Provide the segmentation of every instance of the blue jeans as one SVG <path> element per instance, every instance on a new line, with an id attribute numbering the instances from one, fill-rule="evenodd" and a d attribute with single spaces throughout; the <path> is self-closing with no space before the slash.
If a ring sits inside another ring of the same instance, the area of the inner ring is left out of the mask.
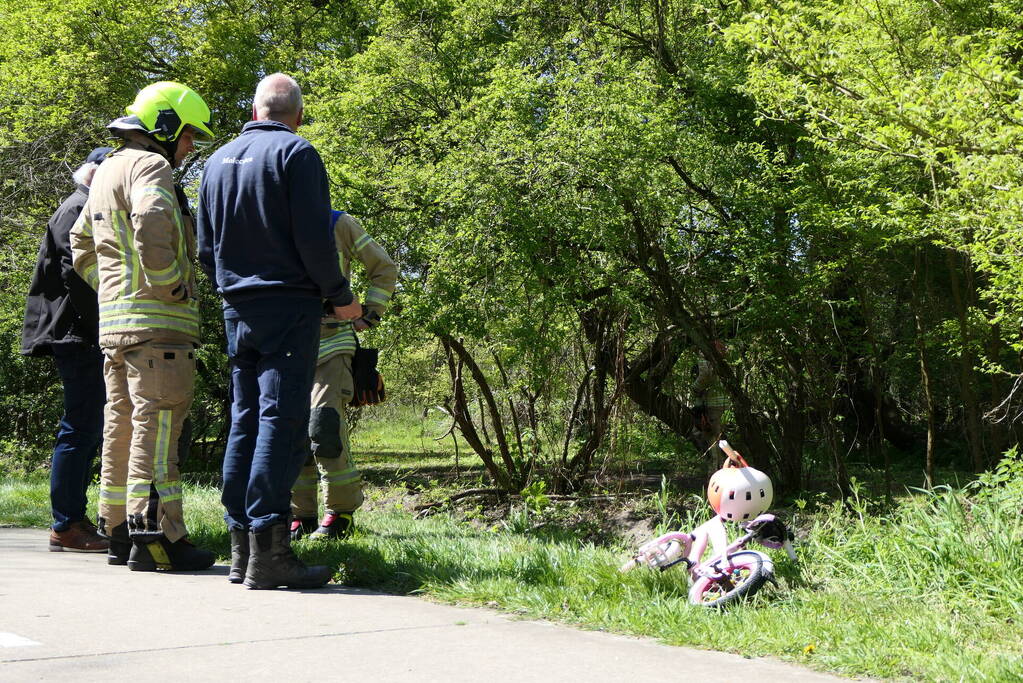
<path id="1" fill-rule="evenodd" d="M 287 520 L 290 510 L 290 491 L 309 452 L 308 429 L 310 397 L 318 350 L 321 303 L 317 298 L 265 297 L 224 307 L 228 354 L 232 361 L 233 397 L 231 426 L 223 464 L 223 503 L 226 509 L 225 519 L 229 528 L 258 531 Z"/>
<path id="2" fill-rule="evenodd" d="M 50 481 L 50 498 L 55 531 L 65 531 L 73 522 L 86 519 L 86 492 L 89 482 L 92 463 L 102 439 L 104 405 L 106 400 L 103 373 L 103 356 L 99 348 L 76 344 L 52 346 L 54 359 L 63 384 L 64 413 L 61 419 L 52 458 Z"/>

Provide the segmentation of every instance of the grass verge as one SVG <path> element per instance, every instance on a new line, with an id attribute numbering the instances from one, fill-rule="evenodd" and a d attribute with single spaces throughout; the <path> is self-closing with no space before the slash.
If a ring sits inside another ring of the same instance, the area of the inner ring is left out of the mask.
<path id="1" fill-rule="evenodd" d="M 767 588 L 747 604 L 721 613 L 687 605 L 687 582 L 682 571 L 617 573 L 631 546 L 620 534 L 596 533 L 573 503 L 527 500 L 498 518 L 477 506 L 416 519 L 409 507 L 417 492 L 427 498 L 439 493 L 428 472 L 451 466 L 442 453 L 425 447 L 414 456 L 389 453 L 383 443 L 379 453 L 361 460 L 373 483 L 354 538 L 345 542 L 298 542 L 298 550 L 307 561 L 339 566 L 335 580 L 349 585 L 402 594 L 416 594 L 447 603 L 495 607 L 522 616 L 550 619 L 589 628 L 656 637 L 668 643 L 735 652 L 748 656 L 772 655 L 821 670 L 894 679 L 996 681 L 1023 679 L 1023 464 L 1017 457 L 969 488 L 942 488 L 930 493 L 912 492 L 892 506 L 858 496 L 845 505 L 824 500 L 801 502 L 783 516 L 801 531 L 796 565 L 774 551 L 779 586 Z M 49 520 L 47 481 L 41 477 L 0 480 L 0 524 L 45 527 Z M 229 544 L 216 487 L 189 484 L 185 489 L 187 521 L 194 541 L 228 559 Z M 670 509 L 667 492 L 640 500 L 636 511 L 662 529 L 697 523 L 707 507 L 701 503 L 688 512 Z M 596 515 L 608 516 L 623 505 L 616 500 Z M 95 509 L 96 489 L 92 489 L 89 510 Z"/>

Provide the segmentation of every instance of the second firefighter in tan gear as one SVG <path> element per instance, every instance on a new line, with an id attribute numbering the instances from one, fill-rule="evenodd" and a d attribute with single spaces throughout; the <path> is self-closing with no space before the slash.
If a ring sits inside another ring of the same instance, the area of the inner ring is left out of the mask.
<path id="1" fill-rule="evenodd" d="M 169 107 L 168 98 L 179 104 L 185 96 L 202 101 L 184 85 L 163 82 L 143 90 L 129 111 L 137 114 L 114 121 L 108 128 L 125 142 L 109 156 L 94 178 L 88 201 L 71 232 L 74 268 L 99 294 L 99 343 L 105 356 L 104 373 L 107 392 L 99 506 L 100 530 L 111 539 L 110 564 L 126 564 L 133 570 L 177 569 L 194 570 L 211 566 L 213 554 L 196 548 L 187 541 L 178 468 L 177 444 L 192 401 L 195 366 L 194 349 L 199 341 L 199 316 L 192 265 L 196 250 L 194 230 L 183 193 L 174 185 L 172 170 L 190 150 L 198 130 L 185 124 L 161 137 L 154 137 L 154 124 L 139 117 L 168 119 L 154 108 Z"/>
<path id="2" fill-rule="evenodd" d="M 343 275 L 350 280 L 352 261 L 357 260 L 363 264 L 369 285 L 364 298 L 364 317 L 354 323 L 339 322 L 331 316 L 325 316 L 321 328 L 321 338 L 312 394 L 309 430 L 312 452 L 292 491 L 292 534 L 295 538 L 312 531 L 315 538 L 344 536 L 351 531 L 352 514 L 363 502 L 362 479 L 352 457 L 344 410 L 353 397 L 352 359 L 356 348 L 355 328 L 364 329 L 379 322 L 389 303 L 396 285 L 397 269 L 387 252 L 370 237 L 356 219 L 344 212 L 335 212 L 334 232 Z M 320 525 L 316 527 L 318 490 L 322 482 L 325 514 Z"/>

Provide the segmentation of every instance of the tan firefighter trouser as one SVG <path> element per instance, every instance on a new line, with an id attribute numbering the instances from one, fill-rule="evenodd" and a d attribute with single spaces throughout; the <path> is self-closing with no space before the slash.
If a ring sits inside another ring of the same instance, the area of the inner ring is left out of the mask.
<path id="1" fill-rule="evenodd" d="M 336 513 L 351 512 L 360 507 L 364 499 L 361 476 L 352 459 L 345 415 L 345 408 L 353 396 L 352 354 L 337 354 L 317 364 L 311 400 L 310 433 L 312 456 L 303 468 L 292 492 L 292 511 L 295 517 L 317 517 L 317 491 L 322 476 L 326 511 Z"/>
<path id="2" fill-rule="evenodd" d="M 106 531 L 127 520 L 130 534 L 140 537 L 165 535 L 172 543 L 188 534 L 183 519 L 181 486 L 179 480 L 177 447 L 179 435 L 193 398 L 195 363 L 193 345 L 150 341 L 127 346 L 104 348 L 105 361 L 104 368 L 107 398 L 103 441 L 99 513 Z"/>

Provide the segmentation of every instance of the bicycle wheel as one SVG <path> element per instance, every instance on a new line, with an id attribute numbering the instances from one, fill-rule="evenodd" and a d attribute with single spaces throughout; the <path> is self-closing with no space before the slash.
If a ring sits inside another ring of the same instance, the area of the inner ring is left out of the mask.
<path id="1" fill-rule="evenodd" d="M 718 578 L 698 577 L 689 591 L 689 600 L 691 604 L 707 607 L 720 608 L 752 596 L 773 576 L 773 562 L 765 554 L 755 551 L 741 551 L 728 556 L 734 568 L 729 574 Z"/>

